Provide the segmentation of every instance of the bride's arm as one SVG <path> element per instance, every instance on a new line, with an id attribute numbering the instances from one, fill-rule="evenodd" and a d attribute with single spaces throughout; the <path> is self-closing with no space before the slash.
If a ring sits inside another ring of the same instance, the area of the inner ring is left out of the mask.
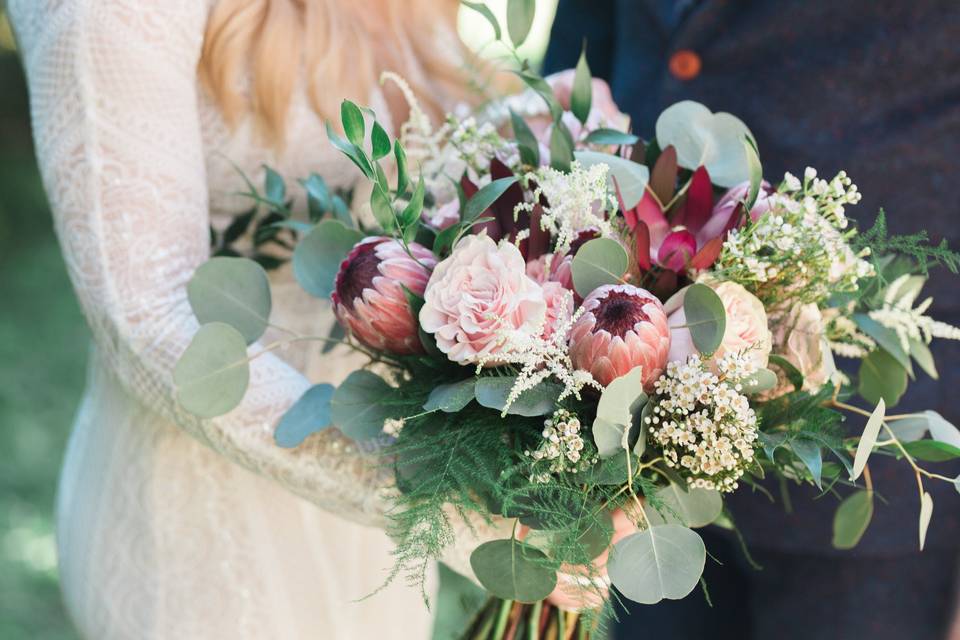
<path id="1" fill-rule="evenodd" d="M 179 408 L 174 398 L 172 369 L 198 328 L 186 297 L 186 285 L 196 267 L 208 259 L 209 247 L 206 181 L 197 106 L 197 66 L 207 15 L 203 0 L 13 0 L 7 4 L 15 26 L 28 75 L 35 138 L 40 165 L 69 272 L 98 347 L 117 379 L 142 401 L 224 455 L 250 469 L 279 481 L 288 489 L 341 516 L 366 524 L 383 524 L 390 482 L 386 469 L 361 453 L 336 431 L 322 431 L 293 451 L 275 446 L 271 434 L 280 416 L 309 386 L 307 379 L 270 353 L 251 362 L 250 386 L 242 404 L 227 416 L 201 421 Z M 464 528 L 449 559 L 459 570 L 468 570 L 465 551 L 476 544 Z"/>

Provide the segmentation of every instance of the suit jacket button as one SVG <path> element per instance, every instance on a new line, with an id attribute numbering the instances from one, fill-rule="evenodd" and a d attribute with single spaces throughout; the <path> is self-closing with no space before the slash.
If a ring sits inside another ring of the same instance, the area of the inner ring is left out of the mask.
<path id="1" fill-rule="evenodd" d="M 672 75 L 679 80 L 684 81 L 693 80 L 700 72 L 702 64 L 700 56 L 694 51 L 687 49 L 683 49 L 675 52 L 671 55 L 668 63 L 669 69 Z"/>

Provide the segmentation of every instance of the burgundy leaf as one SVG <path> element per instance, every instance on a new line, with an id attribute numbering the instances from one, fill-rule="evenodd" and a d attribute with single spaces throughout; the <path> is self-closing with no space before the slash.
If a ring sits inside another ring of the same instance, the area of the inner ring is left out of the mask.
<path id="1" fill-rule="evenodd" d="M 672 198 L 675 192 L 678 172 L 677 155 L 675 148 L 670 144 L 659 156 L 651 172 L 649 186 L 661 203 L 668 203 Z"/>

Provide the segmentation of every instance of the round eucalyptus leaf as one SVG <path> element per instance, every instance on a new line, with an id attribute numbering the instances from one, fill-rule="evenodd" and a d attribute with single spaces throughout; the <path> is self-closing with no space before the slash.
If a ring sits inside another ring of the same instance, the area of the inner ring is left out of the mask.
<path id="1" fill-rule="evenodd" d="M 311 295 L 321 298 L 328 298 L 333 291 L 335 279 L 341 264 L 356 243 L 364 237 L 358 230 L 348 228 L 341 222 L 329 218 L 322 221 L 300 240 L 294 251 L 293 258 L 294 274 L 299 284 Z"/>
<path id="2" fill-rule="evenodd" d="M 664 599 L 682 599 L 696 587 L 704 570 L 706 555 L 705 546 L 700 536 L 690 529 L 676 524 L 666 524 L 652 527 L 624 538 L 615 545 L 608 564 L 608 572 L 613 585 L 628 599 L 644 604 L 654 604 Z"/>
<path id="3" fill-rule="evenodd" d="M 665 505 L 662 514 L 655 509 L 648 509 L 647 514 L 653 524 L 678 524 L 693 528 L 703 527 L 712 523 L 721 515 L 723 508 L 723 502 L 720 492 L 699 488 L 692 488 L 685 490 L 674 483 L 657 490 L 656 497 Z"/>
<path id="4" fill-rule="evenodd" d="M 616 180 L 616 185 L 623 200 L 623 204 L 626 209 L 633 209 L 642 199 L 650 175 L 648 167 L 627 159 L 605 153 L 590 151 L 578 151 L 574 153 L 575 159 L 583 166 L 588 167 L 599 164 L 606 164 L 609 168 L 609 176 L 610 188 L 614 187 L 613 181 Z"/>
<path id="5" fill-rule="evenodd" d="M 175 366 L 173 376 L 178 402 L 188 411 L 202 418 L 210 418 L 225 414 L 240 404 L 249 383 L 249 367 L 246 348 L 247 344 L 243 335 L 228 324 L 214 321 L 201 327 Z"/>
<path id="6" fill-rule="evenodd" d="M 486 542 L 475 549 L 470 558 L 471 567 L 480 583 L 491 593 L 498 598 L 523 602 L 536 602 L 544 599 L 555 589 L 557 582 L 557 576 L 555 571 L 546 566 L 549 560 L 543 552 L 530 545 L 511 539 L 504 539 Z"/>
<path id="7" fill-rule="evenodd" d="M 424 411 L 439 410 L 450 413 L 455 413 L 461 410 L 475 398 L 476 378 L 471 378 L 455 383 L 439 385 L 432 390 L 423 406 Z"/>
<path id="8" fill-rule="evenodd" d="M 635 367 L 626 374 L 611 381 L 604 390 L 597 405 L 597 412 L 593 427 L 594 441 L 602 458 L 610 457 L 628 448 L 632 433 L 632 426 L 640 423 L 634 419 L 647 403 L 647 397 L 643 390 L 643 367 Z"/>
<path id="9" fill-rule="evenodd" d="M 665 109 L 658 118 L 656 125 L 656 140 L 662 149 L 671 145 L 676 149 L 678 165 L 687 169 L 694 170 L 701 166 L 705 166 L 714 184 L 723 187 L 731 187 L 751 179 L 751 163 L 743 143 L 745 138 L 756 139 L 744 123 L 729 113 L 713 113 L 702 104 L 692 101 L 681 101 Z"/>
<path id="10" fill-rule="evenodd" d="M 895 406 L 906 391 L 908 384 L 908 373 L 899 362 L 884 349 L 880 348 L 870 353 L 861 361 L 858 376 L 858 392 L 867 402 L 876 403 L 882 399 L 889 407 Z"/>
<path id="11" fill-rule="evenodd" d="M 376 374 L 366 370 L 356 370 L 349 375 L 333 394 L 331 401 L 331 416 L 333 424 L 349 437 L 358 440 L 370 439 L 380 434 L 385 420 L 395 417 L 396 408 L 385 403 L 393 394 L 395 390 Z"/>
<path id="12" fill-rule="evenodd" d="M 561 387 L 555 383 L 548 381 L 543 381 L 533 388 L 523 391 L 520 395 L 506 410 L 506 414 L 530 417 L 550 414 L 555 410 L 557 399 L 562 391 Z M 503 411 L 516 380 L 515 376 L 490 376 L 477 379 L 475 387 L 475 397 L 480 406 Z"/>
<path id="13" fill-rule="evenodd" d="M 778 380 L 776 373 L 767 368 L 758 370 L 752 375 L 741 381 L 743 393 L 749 395 L 760 393 L 773 389 L 777 386 Z"/>
<path id="14" fill-rule="evenodd" d="M 285 448 L 294 448 L 300 445 L 307 437 L 331 425 L 331 401 L 335 388 L 329 384 L 319 384 L 310 387 L 285 414 L 281 419 L 274 433 L 274 439 L 278 446 Z"/>
<path id="15" fill-rule="evenodd" d="M 628 268 L 629 260 L 627 253 L 623 246 L 618 242 L 609 238 L 596 238 L 585 243 L 577 252 L 571 264 L 572 276 L 575 289 L 585 299 L 592 291 L 601 286 L 620 283 L 622 276 Z"/>
<path id="16" fill-rule="evenodd" d="M 726 312 L 722 301 L 717 293 L 707 285 L 696 283 L 689 287 L 684 295 L 683 306 L 687 326 L 694 344 L 700 353 L 713 354 L 722 342 L 726 327 Z"/>
<path id="17" fill-rule="evenodd" d="M 857 545 L 868 527 L 873 515 L 873 497 L 871 492 L 865 491 L 856 491 L 841 502 L 835 514 L 833 525 L 833 546 L 839 549 L 852 549 Z"/>
<path id="18" fill-rule="evenodd" d="M 230 257 L 214 257 L 197 269 L 190 281 L 187 288 L 189 302 L 200 324 L 221 322 L 232 326 L 242 334 L 247 344 L 256 341 L 266 329 L 271 309 L 271 295 L 267 275 L 263 268 L 251 259 Z"/>

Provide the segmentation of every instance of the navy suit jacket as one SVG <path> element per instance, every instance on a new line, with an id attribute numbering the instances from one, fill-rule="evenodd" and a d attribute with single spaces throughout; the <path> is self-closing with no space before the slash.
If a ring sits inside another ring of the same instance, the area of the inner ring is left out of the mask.
<path id="1" fill-rule="evenodd" d="M 807 165 L 815 166 L 824 178 L 846 169 L 863 194 L 863 201 L 847 213 L 868 225 L 882 205 L 895 232 L 927 230 L 936 241 L 945 236 L 956 250 L 960 247 L 960 4 L 954 0 L 909 2 L 892 0 L 560 0 L 545 65 L 546 73 L 575 66 L 583 37 L 588 38 L 588 55 L 594 75 L 608 79 L 620 108 L 631 114 L 635 133 L 651 138 L 658 113 L 682 98 L 697 100 L 715 111 L 729 111 L 742 119 L 756 136 L 766 177 L 775 183 L 786 169 L 800 176 Z M 793 488 L 793 514 L 745 488 L 727 500 L 750 545 L 806 553 L 831 553 L 831 525 L 837 501 L 828 496 L 813 503 L 817 491 Z M 919 496 L 907 464 L 878 456 L 870 460 L 875 486 L 888 502 L 877 504 L 872 524 L 856 553 L 899 554 L 917 551 Z M 940 381 L 927 380 L 922 372 L 897 410 L 934 409 L 960 426 L 960 342 L 935 340 L 933 350 L 940 368 Z M 946 482 L 926 482 L 936 504 L 926 546 L 960 549 L 960 494 Z M 960 324 L 960 277 L 939 270 L 924 291 L 935 297 L 934 314 L 953 324 Z M 683 80 L 671 71 L 671 60 L 679 50 L 700 60 L 699 72 Z M 958 464 L 938 464 L 931 468 L 954 478 L 960 471 Z M 865 423 L 852 417 L 848 430 L 857 434 Z"/>

